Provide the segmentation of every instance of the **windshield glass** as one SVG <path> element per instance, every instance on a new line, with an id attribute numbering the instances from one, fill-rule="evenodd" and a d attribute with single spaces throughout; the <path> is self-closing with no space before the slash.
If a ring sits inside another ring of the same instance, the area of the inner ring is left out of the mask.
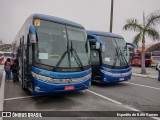
<path id="1" fill-rule="evenodd" d="M 56 64 L 59 60 L 63 54 L 67 49 L 67 41 L 65 29 L 65 26 L 60 24 L 55 23 L 42 20 L 40 21 L 40 26 L 36 26 L 37 36 L 38 37 L 37 40 L 38 42 L 36 43 L 35 60 L 39 63 L 46 65 L 53 66 L 57 65 Z M 62 63 L 61 62 L 60 66 L 67 67 L 69 65 L 67 56 L 65 56 Z"/>
<path id="2" fill-rule="evenodd" d="M 89 61 L 88 52 L 87 54 L 85 50 L 86 39 L 87 39 L 85 30 L 80 28 L 71 27 L 56 23 L 43 20 L 40 20 L 40 24 L 37 26 L 35 26 L 37 34 L 37 41 L 35 48 L 35 58 L 36 62 L 46 65 L 52 66 L 62 67 L 80 67 L 73 56 L 71 56 L 71 50 L 70 52 L 71 47 L 71 43 L 72 41 L 72 46 L 75 50 L 78 55 L 78 56 L 83 64 L 84 65 L 88 65 L 90 64 L 86 61 Z M 59 62 L 58 66 L 57 65 L 58 61 Z"/>
<path id="3" fill-rule="evenodd" d="M 121 67 L 126 66 L 129 64 L 130 64 L 130 57 L 128 48 L 124 40 L 125 39 L 119 38 L 109 37 L 103 36 L 99 36 L 100 39 L 104 42 L 105 42 L 105 51 L 103 61 L 104 64 L 113 66 L 117 67 Z"/>
<path id="4" fill-rule="evenodd" d="M 78 57 L 79 58 L 83 65 L 84 66 L 89 65 L 90 59 L 89 61 L 90 57 L 89 53 L 90 52 L 86 53 L 86 47 L 88 47 L 88 44 L 86 43 L 87 35 L 84 29 L 81 29 L 73 27 L 67 26 L 68 40 L 69 38 L 71 48 L 73 48 L 73 52 L 72 50 L 70 58 L 71 62 L 71 66 L 74 67 L 78 67 L 77 61 L 78 62 L 77 60 L 76 62 L 76 53 Z"/>

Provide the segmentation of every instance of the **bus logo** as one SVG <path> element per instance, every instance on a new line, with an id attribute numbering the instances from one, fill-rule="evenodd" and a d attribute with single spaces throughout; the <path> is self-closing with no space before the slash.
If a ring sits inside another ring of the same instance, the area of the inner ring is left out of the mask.
<path id="1" fill-rule="evenodd" d="M 40 26 L 40 19 L 35 19 L 34 22 L 34 26 Z"/>

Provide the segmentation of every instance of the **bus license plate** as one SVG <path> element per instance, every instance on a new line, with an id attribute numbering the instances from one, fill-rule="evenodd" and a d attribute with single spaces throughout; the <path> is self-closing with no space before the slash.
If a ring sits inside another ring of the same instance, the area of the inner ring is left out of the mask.
<path id="1" fill-rule="evenodd" d="M 125 78 L 120 78 L 119 81 L 123 81 L 124 79 Z"/>
<path id="2" fill-rule="evenodd" d="M 74 90 L 74 86 L 65 86 L 64 90 Z"/>

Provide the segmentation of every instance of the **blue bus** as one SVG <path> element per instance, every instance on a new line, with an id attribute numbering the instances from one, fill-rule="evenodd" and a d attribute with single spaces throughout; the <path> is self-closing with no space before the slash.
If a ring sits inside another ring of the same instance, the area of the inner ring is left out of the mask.
<path id="1" fill-rule="evenodd" d="M 90 51 L 89 44 L 87 40 L 87 33 L 83 26 L 74 22 L 51 16 L 39 14 L 33 14 L 28 18 L 20 30 L 12 44 L 13 48 L 13 52 L 16 53 L 16 58 L 18 61 L 19 70 L 18 68 L 18 77 L 21 84 L 23 90 L 27 89 L 31 90 L 32 94 L 48 94 L 57 92 L 72 91 L 76 91 L 86 89 L 90 87 L 91 77 Z"/>
<path id="2" fill-rule="evenodd" d="M 88 36 L 90 36 L 89 39 L 90 43 L 91 57 L 92 75 L 93 81 L 95 81 L 103 84 L 107 84 L 119 82 L 126 81 L 131 79 L 131 70 L 130 55 L 129 50 L 127 46 L 130 45 L 134 47 L 135 53 L 136 51 L 136 45 L 131 43 L 127 43 L 125 42 L 123 37 L 122 36 L 106 32 L 92 31 L 87 31 Z"/>

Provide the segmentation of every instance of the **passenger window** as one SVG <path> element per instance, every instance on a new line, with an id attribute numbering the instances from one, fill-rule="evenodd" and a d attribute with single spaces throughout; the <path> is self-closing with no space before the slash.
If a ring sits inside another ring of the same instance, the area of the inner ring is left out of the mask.
<path id="1" fill-rule="evenodd" d="M 30 45 L 29 48 L 29 63 L 31 66 L 32 62 L 32 45 Z"/>

